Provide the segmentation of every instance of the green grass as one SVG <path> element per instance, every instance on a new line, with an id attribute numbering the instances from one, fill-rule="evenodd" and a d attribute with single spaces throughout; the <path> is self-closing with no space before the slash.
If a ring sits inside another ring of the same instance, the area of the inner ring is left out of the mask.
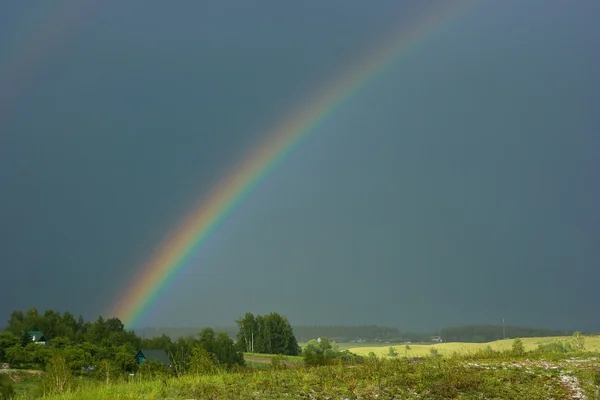
<path id="1" fill-rule="evenodd" d="M 371 398 L 400 399 L 533 399 L 572 399 L 578 391 L 589 399 L 599 399 L 600 375 L 600 337 L 586 337 L 586 348 L 594 352 L 548 353 L 536 352 L 537 344 L 557 340 L 568 341 L 569 337 L 523 339 L 524 347 L 531 352 L 517 357 L 508 351 L 513 340 L 500 341 L 486 344 L 446 343 L 434 345 L 413 345 L 408 357 L 430 355 L 430 348 L 437 348 L 441 357 L 428 357 L 412 362 L 403 357 L 405 348 L 401 345 L 395 346 L 400 355 L 396 358 L 367 358 L 364 363 L 354 365 L 340 364 L 309 368 L 303 366 L 301 357 L 284 356 L 279 368 L 272 368 L 268 363 L 277 356 L 247 353 L 247 368 L 233 372 L 205 376 L 189 375 L 177 378 L 167 376 L 151 379 L 138 376 L 134 378 L 123 377 L 121 382 L 107 384 L 89 379 L 77 379 L 75 388 L 70 392 L 47 397 L 54 400 L 151 399 L 279 399 L 283 398 L 328 399 L 367 399 Z M 377 346 L 353 347 L 353 351 L 365 354 L 372 350 L 383 357 L 388 352 L 389 344 Z M 498 351 L 478 351 L 488 346 Z"/>
<path id="2" fill-rule="evenodd" d="M 423 361 L 409 362 L 405 359 L 389 360 L 374 360 L 355 366 L 340 365 L 311 368 L 293 368 L 279 369 L 265 368 L 207 376 L 187 376 L 180 378 L 168 378 L 149 381 L 108 385 L 99 383 L 85 385 L 73 392 L 50 397 L 55 400 L 138 399 L 279 399 L 283 398 L 340 399 L 377 398 L 396 399 L 482 399 L 566 399 L 571 398 L 574 390 L 581 390 L 591 398 L 594 390 L 594 362 L 587 360 L 579 363 L 557 362 L 551 365 L 546 362 L 528 362 L 524 365 L 490 360 L 474 363 L 452 358 L 436 359 L 429 358 Z M 573 380 L 575 387 L 564 384 L 566 377 Z"/>
<path id="3" fill-rule="evenodd" d="M 1 371 L 0 373 L 7 374 L 13 383 L 13 387 L 15 391 L 15 395 L 19 398 L 24 398 L 27 396 L 35 396 L 39 394 L 39 388 L 41 381 L 41 373 L 38 371 L 16 370 L 12 370 L 8 371 Z"/>

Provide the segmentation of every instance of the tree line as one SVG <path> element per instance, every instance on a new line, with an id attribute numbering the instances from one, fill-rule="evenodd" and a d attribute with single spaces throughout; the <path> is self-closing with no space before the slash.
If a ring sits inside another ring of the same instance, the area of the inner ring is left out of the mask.
<path id="1" fill-rule="evenodd" d="M 5 330 L 0 332 L 0 363 L 7 363 L 13 367 L 45 369 L 52 361 L 53 357 L 59 355 L 68 369 L 74 374 L 92 371 L 103 378 L 120 373 L 132 373 L 151 366 L 139 366 L 135 356 L 140 349 L 158 349 L 166 351 L 172 363 L 171 372 L 179 374 L 194 370 L 215 368 L 228 369 L 244 366 L 243 353 L 252 345 L 255 352 L 274 354 L 297 355 L 300 350 L 289 321 L 284 317 L 276 313 L 255 316 L 249 313 L 239 319 L 238 340 L 234 341 L 227 332 L 217 332 L 211 328 L 203 328 L 199 333 L 174 340 L 166 335 L 150 338 L 141 338 L 132 330 L 126 330 L 123 323 L 117 318 L 104 319 L 101 315 L 95 322 L 85 321 L 82 316 L 76 317 L 68 312 L 60 313 L 50 309 L 42 313 L 35 308 L 24 311 L 12 311 Z M 42 331 L 48 345 L 32 342 L 31 331 Z"/>
<path id="2" fill-rule="evenodd" d="M 278 354 L 294 356 L 300 354 L 301 350 L 289 321 L 284 317 L 276 313 L 255 316 L 251 313 L 247 313 L 236 321 L 238 326 L 237 342 L 239 351 L 268 354 Z"/>
<path id="3" fill-rule="evenodd" d="M 571 331 L 563 331 L 540 328 L 533 328 L 513 326 L 491 325 L 466 325 L 464 326 L 450 327 L 442 329 L 440 334 L 444 342 L 468 342 L 481 343 L 499 340 L 506 338 L 549 337 L 556 336 L 569 336 L 574 333 Z"/>
<path id="4" fill-rule="evenodd" d="M 408 341 L 413 342 L 427 342 L 431 341 L 431 337 L 439 335 L 439 332 L 403 332 L 396 328 L 373 325 L 346 326 L 340 325 L 332 326 L 316 325 L 314 326 L 295 326 L 293 327 L 297 337 L 301 342 L 306 342 L 314 338 L 323 337 L 327 337 L 335 340 L 338 342 L 347 342 L 359 340 L 363 340 L 369 342 L 404 342 Z"/>

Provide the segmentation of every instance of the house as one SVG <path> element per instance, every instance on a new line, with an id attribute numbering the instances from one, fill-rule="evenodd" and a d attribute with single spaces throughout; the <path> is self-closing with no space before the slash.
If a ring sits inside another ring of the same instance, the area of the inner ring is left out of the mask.
<path id="1" fill-rule="evenodd" d="M 32 331 L 28 331 L 29 336 L 31 336 L 33 342 L 37 344 L 46 345 L 47 343 L 47 339 L 43 333 L 44 332 L 31 330 Z"/>
<path id="2" fill-rule="evenodd" d="M 171 367 L 173 363 L 170 357 L 165 350 L 157 349 L 140 349 L 137 353 L 135 358 L 139 366 L 140 365 L 147 362 L 156 362 L 162 365 Z"/>
<path id="3" fill-rule="evenodd" d="M 440 343 L 443 341 L 441 337 L 439 336 L 432 336 L 431 339 L 431 341 L 435 342 Z"/>

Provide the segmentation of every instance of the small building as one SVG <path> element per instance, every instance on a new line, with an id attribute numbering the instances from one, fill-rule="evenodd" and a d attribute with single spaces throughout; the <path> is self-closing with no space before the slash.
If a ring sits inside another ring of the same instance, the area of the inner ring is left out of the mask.
<path id="1" fill-rule="evenodd" d="M 28 333 L 31 337 L 33 342 L 37 344 L 46 345 L 47 340 L 45 336 L 42 331 L 37 331 L 31 330 L 33 331 L 28 331 Z"/>
<path id="2" fill-rule="evenodd" d="M 149 362 L 156 362 L 162 365 L 171 367 L 173 363 L 170 357 L 165 350 L 157 349 L 140 349 L 137 353 L 135 357 L 138 365 Z"/>

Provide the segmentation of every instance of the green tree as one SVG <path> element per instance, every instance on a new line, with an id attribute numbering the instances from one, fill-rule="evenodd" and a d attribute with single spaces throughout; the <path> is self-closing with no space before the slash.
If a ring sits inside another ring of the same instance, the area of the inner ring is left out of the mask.
<path id="1" fill-rule="evenodd" d="M 26 354 L 26 358 L 27 362 L 36 365 L 34 366 L 45 367 L 47 363 L 51 356 L 51 350 L 44 346 L 34 343 L 29 343 L 24 349 Z"/>
<path id="2" fill-rule="evenodd" d="M 22 331 L 28 329 L 25 325 L 24 316 L 23 311 L 16 310 L 11 313 L 8 323 L 7 331 L 11 332 L 15 335 L 19 335 Z"/>
<path id="3" fill-rule="evenodd" d="M 239 330 L 236 339 L 236 343 L 239 350 L 245 352 L 253 352 L 254 338 L 255 332 L 258 333 L 258 327 L 256 319 L 253 314 L 248 312 L 243 317 L 239 318 L 236 322 Z"/>
<path id="4" fill-rule="evenodd" d="M 26 347 L 28 344 L 32 343 L 33 338 L 32 337 L 28 330 L 24 330 L 22 331 L 21 332 L 19 338 L 20 343 L 22 347 Z"/>
<path id="5" fill-rule="evenodd" d="M 148 339 L 143 339 L 141 343 L 141 348 L 154 349 L 162 349 L 166 350 L 170 348 L 173 343 L 171 339 L 168 335 L 164 334 L 163 335 L 156 337 Z"/>
<path id="6" fill-rule="evenodd" d="M 105 321 L 101 315 L 95 322 L 90 325 L 85 334 L 85 341 L 99 344 L 103 342 L 104 339 L 107 342 L 109 331 Z"/>
<path id="7" fill-rule="evenodd" d="M 200 331 L 198 336 L 198 340 L 200 345 L 210 353 L 214 354 L 215 342 L 215 331 L 211 328 L 205 328 Z"/>
<path id="8" fill-rule="evenodd" d="M 31 307 L 33 308 L 28 309 L 24 316 L 24 322 L 25 330 L 40 330 L 42 327 L 43 321 L 42 323 L 43 318 L 35 307 Z"/>
<path id="9" fill-rule="evenodd" d="M 192 337 L 182 337 L 175 342 L 171 344 L 168 349 L 168 352 L 172 359 L 175 370 L 178 375 L 181 375 L 189 370 L 190 361 L 191 357 L 194 347 L 198 344 L 196 339 Z"/>
<path id="10" fill-rule="evenodd" d="M 388 350 L 388 356 L 391 357 L 397 357 L 398 355 L 399 354 L 394 346 L 390 346 Z"/>
<path id="11" fill-rule="evenodd" d="M 243 354 L 236 349 L 235 343 L 226 333 L 222 332 L 216 335 L 214 346 L 215 344 L 214 353 L 219 363 L 225 365 L 229 368 L 235 365 L 244 365 L 244 361 Z"/>
<path id="12" fill-rule="evenodd" d="M 7 361 L 5 351 L 6 349 L 19 344 L 19 339 L 16 335 L 9 331 L 4 332 L 0 332 L 0 361 Z"/>
<path id="13" fill-rule="evenodd" d="M 28 364 L 30 361 L 30 355 L 20 343 L 15 345 L 4 350 L 6 360 L 9 364 L 14 365 Z"/>
<path id="14" fill-rule="evenodd" d="M 312 339 L 307 343 L 302 352 L 302 354 L 305 365 L 309 366 L 326 365 L 336 361 L 337 360 L 347 362 L 362 362 L 363 358 L 347 350 L 345 351 L 339 351 L 339 346 L 334 341 L 330 341 L 325 336 L 317 339 Z"/>
<path id="15" fill-rule="evenodd" d="M 60 336 L 62 337 L 56 337 L 51 340 L 50 339 L 50 344 L 53 349 L 63 349 L 71 345 L 72 343 L 70 338 L 68 337 L 64 337 Z"/>
<path id="16" fill-rule="evenodd" d="M 200 374 L 204 375 L 217 373 L 218 369 L 211 354 L 201 345 L 197 345 L 192 349 L 192 354 L 189 365 L 189 371 L 195 374 Z"/>
<path id="17" fill-rule="evenodd" d="M 237 349 L 232 339 L 225 333 L 215 334 L 214 330 L 210 328 L 205 328 L 200 332 L 198 343 L 212 356 L 215 363 L 228 367 L 232 367 L 234 365 L 243 365 L 244 363 L 243 356 Z"/>
<path id="18" fill-rule="evenodd" d="M 67 365 L 70 370 L 74 373 L 80 372 L 86 367 L 92 364 L 92 360 L 90 355 L 81 346 L 75 345 L 77 346 L 68 346 L 60 350 L 56 349 L 54 351 L 60 351 L 61 356 L 64 358 Z"/>
<path id="19" fill-rule="evenodd" d="M 128 372 L 134 372 L 137 365 L 134 356 L 136 353 L 136 349 L 129 344 L 124 344 L 119 346 L 115 346 L 111 349 L 112 351 L 112 360 L 114 360 L 115 364 L 118 365 L 121 371 Z"/>
<path id="20" fill-rule="evenodd" d="M 517 338 L 513 340 L 513 341 L 511 349 L 512 354 L 516 356 L 522 356 L 525 352 L 524 344 L 520 338 Z"/>
<path id="21" fill-rule="evenodd" d="M 265 315 L 259 315 L 255 317 L 254 346 L 254 352 L 261 353 L 270 354 L 299 355 L 301 350 L 294 335 L 293 330 L 287 318 L 276 313 L 272 313 Z M 245 338 L 245 333 L 237 335 L 241 338 Z"/>

